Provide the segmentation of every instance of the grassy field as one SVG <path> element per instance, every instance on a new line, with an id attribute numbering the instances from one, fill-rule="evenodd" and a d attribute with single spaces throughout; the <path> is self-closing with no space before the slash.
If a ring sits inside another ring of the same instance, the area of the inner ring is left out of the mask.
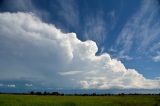
<path id="1" fill-rule="evenodd" d="M 29 95 L 18 95 L 4 94 L 0 94 L 0 106 L 160 106 L 160 96 L 141 96 L 143 95 L 135 96 L 47 96 Z"/>

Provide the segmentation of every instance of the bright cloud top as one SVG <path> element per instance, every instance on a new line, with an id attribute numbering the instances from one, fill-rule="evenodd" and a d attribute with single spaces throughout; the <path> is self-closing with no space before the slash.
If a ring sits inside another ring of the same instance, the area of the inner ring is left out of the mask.
<path id="1" fill-rule="evenodd" d="M 144 78 L 140 73 L 133 69 L 126 69 L 122 62 L 116 59 L 112 59 L 109 54 L 106 53 L 99 56 L 95 55 L 98 50 L 96 43 L 90 40 L 83 42 L 77 38 L 75 33 L 64 33 L 53 25 L 42 22 L 40 19 L 31 13 L 17 13 L 1 13 L 0 16 L 0 63 L 2 63 L 0 66 L 0 80 L 15 79 L 27 79 L 32 81 L 36 81 L 43 85 L 52 85 L 57 87 L 84 88 L 102 89 L 115 88 L 160 88 L 160 80 L 153 80 Z"/>

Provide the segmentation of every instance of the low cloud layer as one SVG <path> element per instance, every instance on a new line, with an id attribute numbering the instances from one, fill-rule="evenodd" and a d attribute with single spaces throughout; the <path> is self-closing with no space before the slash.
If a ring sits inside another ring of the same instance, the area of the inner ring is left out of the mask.
<path id="1" fill-rule="evenodd" d="M 31 13 L 22 13 L 0 13 L 0 80 L 21 79 L 27 79 L 31 81 L 36 81 L 40 84 L 45 86 L 50 85 L 56 87 L 67 88 L 94 88 L 98 89 L 119 88 L 160 88 L 160 80 L 156 80 L 146 79 L 143 75 L 139 73 L 134 69 L 127 69 L 121 62 L 116 59 L 112 59 L 108 53 L 103 54 L 99 56 L 95 55 L 98 50 L 96 43 L 90 40 L 83 42 L 77 38 L 75 33 L 64 33 L 53 25 L 42 22 L 38 17 Z"/>

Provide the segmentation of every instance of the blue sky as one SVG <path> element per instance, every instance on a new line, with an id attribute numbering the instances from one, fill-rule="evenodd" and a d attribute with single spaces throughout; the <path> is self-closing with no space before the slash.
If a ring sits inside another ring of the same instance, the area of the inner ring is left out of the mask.
<path id="1" fill-rule="evenodd" d="M 48 1 L 40 0 L 0 0 L 0 11 L 2 14 L 8 12 L 11 14 L 18 14 L 17 12 L 23 13 L 30 17 L 30 15 L 37 18 L 48 25 L 54 25 L 56 29 L 60 29 L 62 34 L 66 34 L 72 32 L 76 34 L 77 38 L 81 41 L 91 40 L 95 42 L 98 48 L 96 56 L 104 57 L 101 55 L 108 53 L 111 59 L 116 59 L 116 61 L 121 61 L 125 68 L 126 69 L 135 69 L 138 73 L 142 74 L 144 78 L 152 80 L 159 79 L 160 75 L 160 17 L 160 2 L 157 0 L 102 0 L 99 1 L 97 0 L 46 0 Z M 43 50 L 49 51 L 51 49 L 46 49 L 42 43 L 40 43 L 42 49 L 38 49 L 35 47 L 37 51 L 37 57 L 33 56 L 36 59 L 26 59 L 26 57 L 32 58 L 32 53 L 27 51 L 34 49 L 33 44 L 24 44 L 28 46 L 22 46 L 23 49 L 18 49 L 18 54 L 23 50 L 22 55 L 27 56 L 25 57 L 21 59 L 17 57 L 10 54 L 11 50 L 16 48 L 16 45 L 22 44 L 18 39 L 16 43 L 12 40 L 6 40 L 5 34 L 9 34 L 4 31 L 1 35 L 0 40 L 1 44 L 0 49 L 0 58 L 2 58 L 0 68 L 2 70 L 32 70 L 31 73 L 35 74 L 34 70 L 57 70 L 61 68 L 55 68 L 50 67 L 50 64 L 54 64 L 53 66 L 61 67 L 60 61 L 63 63 L 63 59 L 59 59 L 58 56 L 63 53 L 58 54 L 52 53 L 58 57 L 51 60 L 52 56 L 44 57 L 40 60 Z M 28 76 L 21 75 L 18 71 L 17 78 L 7 77 L 2 78 L 1 81 L 3 83 L 11 79 L 15 79 L 15 83 L 20 78 L 22 78 L 26 84 L 27 79 L 28 81 Z M 57 80 L 60 79 L 59 83 L 63 82 L 63 78 L 58 77 L 57 73 L 48 71 L 49 72 L 41 72 L 47 75 L 54 74 L 57 78 Z M 72 74 L 79 73 L 83 70 L 76 67 L 72 67 L 74 68 L 70 68 Z M 90 84 L 89 80 L 86 82 L 82 80 L 82 85 L 86 85 L 87 87 L 96 88 L 94 84 Z M 62 52 L 57 49 L 60 46 L 55 46 L 52 52 Z M 77 65 L 81 66 L 82 63 L 76 60 L 75 64 L 71 65 Z M 70 74 L 69 72 L 59 72 L 63 75 Z M 51 85 L 60 86 L 62 84 L 54 83 Z M 6 41 L 12 42 L 13 43 L 6 44 Z M 79 78 L 80 79 L 87 79 L 86 76 L 83 78 Z M 9 65 L 13 68 L 8 68 L 7 65 Z M 87 60 L 88 64 L 92 60 Z M 45 61 L 45 63 L 39 62 L 37 61 Z M 14 46 L 7 47 L 9 44 Z M 70 81 L 71 85 L 74 82 Z M 97 75 L 101 78 L 103 76 Z M 21 20 L 19 15 L 18 19 Z M 9 73 L 11 71 L 5 71 Z M 0 24 L 3 26 L 4 23 Z M 98 81 L 94 79 L 95 82 Z M 31 81 L 30 83 L 35 83 Z M 24 69 L 24 65 L 26 66 Z"/>

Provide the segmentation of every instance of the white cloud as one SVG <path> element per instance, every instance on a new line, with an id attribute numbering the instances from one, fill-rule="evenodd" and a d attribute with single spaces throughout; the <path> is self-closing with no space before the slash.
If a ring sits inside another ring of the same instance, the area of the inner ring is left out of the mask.
<path id="1" fill-rule="evenodd" d="M 17 86 L 14 84 L 11 84 L 7 85 L 7 87 L 10 87 L 13 88 Z"/>
<path id="2" fill-rule="evenodd" d="M 96 43 L 90 40 L 83 42 L 77 38 L 75 33 L 63 33 L 53 25 L 42 22 L 39 18 L 34 15 L 30 13 L 1 13 L 0 16 L 0 59 L 0 71 L 0 80 L 9 79 L 19 79 L 23 78 L 34 79 L 33 81 L 37 81 L 43 85 L 47 84 L 62 88 L 68 87 L 73 88 L 92 88 L 103 89 L 116 87 L 119 88 L 159 88 L 160 86 L 159 80 L 153 80 L 147 79 L 142 75 L 133 69 L 126 69 L 122 62 L 116 59 L 112 59 L 109 54 L 105 53 L 99 56 L 95 55 L 98 50 Z"/>
<path id="3" fill-rule="evenodd" d="M 152 57 L 152 58 L 155 62 L 159 62 L 160 60 L 160 52 L 158 52 L 156 56 Z"/>
<path id="4" fill-rule="evenodd" d="M 34 85 L 26 83 L 25 86 L 30 87 L 32 87 Z"/>
<path id="5" fill-rule="evenodd" d="M 160 55 L 153 57 L 153 59 L 155 62 L 159 62 L 160 60 Z"/>

